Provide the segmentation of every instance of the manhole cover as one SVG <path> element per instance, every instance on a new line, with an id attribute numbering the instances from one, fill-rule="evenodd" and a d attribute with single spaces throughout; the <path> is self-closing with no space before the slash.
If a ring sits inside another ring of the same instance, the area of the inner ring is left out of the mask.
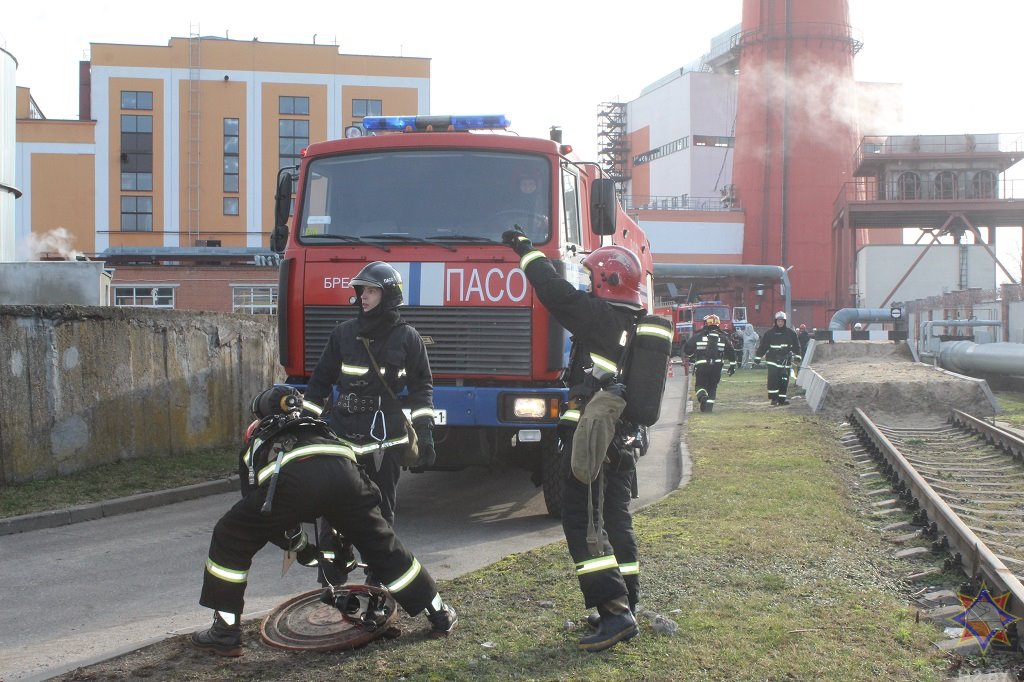
<path id="1" fill-rule="evenodd" d="M 387 619 L 383 625 L 373 628 L 345 620 L 339 610 L 322 602 L 320 598 L 322 590 L 315 590 L 292 598 L 278 606 L 265 618 L 261 627 L 261 637 L 266 644 L 281 649 L 297 651 L 332 651 L 358 648 L 384 635 L 394 637 L 398 631 L 394 623 L 397 617 L 397 604 L 390 595 L 386 596 Z M 354 592 L 380 594 L 385 593 L 379 588 L 361 585 L 348 585 L 343 588 Z"/>

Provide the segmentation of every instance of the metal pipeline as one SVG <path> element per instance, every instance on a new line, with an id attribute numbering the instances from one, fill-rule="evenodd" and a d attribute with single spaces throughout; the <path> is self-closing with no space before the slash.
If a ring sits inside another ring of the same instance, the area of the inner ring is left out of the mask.
<path id="1" fill-rule="evenodd" d="M 857 322 L 892 322 L 891 310 L 887 308 L 844 308 L 837 311 L 833 316 L 829 324 L 828 330 L 842 330 L 847 328 L 849 324 Z"/>
<path id="2" fill-rule="evenodd" d="M 980 344 L 969 341 L 949 341 L 940 343 L 939 361 L 942 368 L 964 374 L 983 373 L 1024 376 L 1024 344 L 1003 342 Z"/>
<path id="3" fill-rule="evenodd" d="M 932 328 L 937 326 L 946 327 L 979 327 L 986 326 L 999 327 L 1003 323 L 998 320 L 979 320 L 948 319 L 944 320 L 925 320 L 920 323 L 920 332 L 918 338 L 918 353 L 936 355 L 941 352 L 941 344 L 935 343 L 932 334 Z"/>

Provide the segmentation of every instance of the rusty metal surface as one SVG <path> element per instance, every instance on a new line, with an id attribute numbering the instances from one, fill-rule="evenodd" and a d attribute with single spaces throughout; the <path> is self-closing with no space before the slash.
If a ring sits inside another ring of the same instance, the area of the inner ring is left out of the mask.
<path id="1" fill-rule="evenodd" d="M 264 620 L 261 626 L 261 638 L 267 644 L 276 648 L 293 651 L 336 651 L 358 648 L 384 635 L 394 636 L 394 622 L 397 617 L 397 605 L 391 596 L 387 595 L 388 616 L 384 624 L 374 628 L 349 622 L 336 607 L 322 603 L 320 589 L 298 595 L 286 601 L 272 611 Z M 353 591 L 383 593 L 380 588 L 360 585 L 345 586 Z"/>

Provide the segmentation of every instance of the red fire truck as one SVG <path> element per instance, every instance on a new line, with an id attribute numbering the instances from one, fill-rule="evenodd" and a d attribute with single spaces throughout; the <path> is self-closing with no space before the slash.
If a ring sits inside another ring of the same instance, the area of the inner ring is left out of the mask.
<path id="1" fill-rule="evenodd" d="M 731 334 L 735 331 L 732 313 L 732 309 L 725 302 L 718 300 L 707 300 L 681 304 L 677 307 L 676 330 L 681 342 L 685 343 L 686 339 L 704 326 L 704 317 L 711 314 L 717 315 L 721 321 L 720 329 Z"/>
<path id="2" fill-rule="evenodd" d="M 367 136 L 316 143 L 305 149 L 299 170 L 283 169 L 279 181 L 271 248 L 282 253 L 278 319 L 281 362 L 292 384 L 303 388 L 335 325 L 357 313 L 350 278 L 369 262 L 383 259 L 403 276 L 405 302 L 401 315 L 420 332 L 426 344 L 433 373 L 438 469 L 450 469 L 507 459 L 532 469 L 536 483 L 542 482 L 549 513 L 558 514 L 561 494 L 554 428 L 565 393 L 558 378 L 567 361 L 569 337 L 536 299 L 513 251 L 500 243 L 502 232 L 518 224 L 569 280 L 583 289 L 589 282 L 580 260 L 598 246 L 616 242 L 636 252 L 647 271 L 645 296 L 653 289 L 652 260 L 646 236 L 618 205 L 612 180 L 604 177 L 599 165 L 574 161 L 570 147 L 557 141 L 509 135 L 505 116 L 412 116 L 364 118 Z"/>

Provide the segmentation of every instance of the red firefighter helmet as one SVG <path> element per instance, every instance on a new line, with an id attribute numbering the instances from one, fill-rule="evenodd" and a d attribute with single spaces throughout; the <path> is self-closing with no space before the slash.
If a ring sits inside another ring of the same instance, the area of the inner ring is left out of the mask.
<path id="1" fill-rule="evenodd" d="M 622 305 L 639 310 L 644 307 L 641 298 L 640 288 L 643 277 L 643 270 L 639 258 L 629 250 L 619 245 L 611 245 L 598 248 L 584 258 L 582 263 L 590 271 L 592 279 L 592 289 L 594 296 L 612 303 Z"/>

